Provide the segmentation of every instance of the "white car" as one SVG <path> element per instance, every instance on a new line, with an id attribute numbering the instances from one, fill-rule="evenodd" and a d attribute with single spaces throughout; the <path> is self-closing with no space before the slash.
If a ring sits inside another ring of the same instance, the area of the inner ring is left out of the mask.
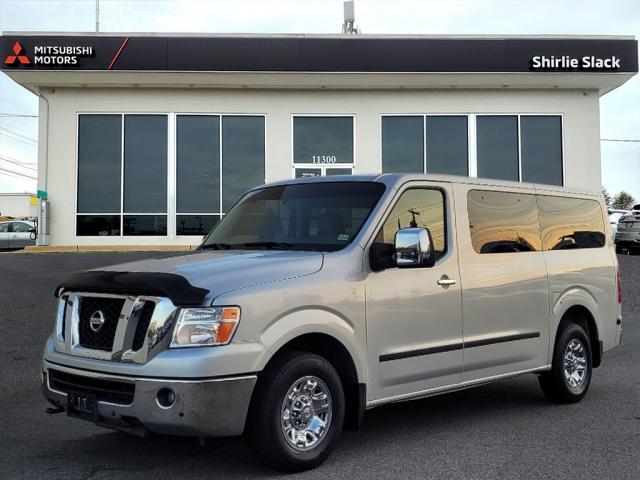
<path id="1" fill-rule="evenodd" d="M 8 221 L 0 222 L 0 250 L 5 249 L 16 249 L 23 248 L 30 245 L 35 245 L 35 234 L 36 228 L 34 223 L 25 221 L 11 220 L 13 221 Z"/>
<path id="2" fill-rule="evenodd" d="M 613 235 L 617 234 L 618 223 L 621 217 L 630 213 L 631 212 L 627 210 L 617 209 L 609 209 L 608 212 L 610 222 Z M 640 205 L 634 205 L 634 208 L 639 207 L 640 209 Z"/>

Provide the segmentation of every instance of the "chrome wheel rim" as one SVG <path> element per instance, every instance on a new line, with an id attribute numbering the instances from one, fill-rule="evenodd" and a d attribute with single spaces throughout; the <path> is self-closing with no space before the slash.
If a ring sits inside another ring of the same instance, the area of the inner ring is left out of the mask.
<path id="1" fill-rule="evenodd" d="M 313 376 L 305 376 L 295 381 L 288 390 L 283 401 L 281 412 L 281 428 L 287 443 L 293 448 L 299 451 L 307 451 L 316 447 L 325 438 L 330 426 L 332 415 L 332 398 L 328 387 L 320 378 Z"/>
<path id="2" fill-rule="evenodd" d="M 587 375 L 587 355 L 585 346 L 579 339 L 572 339 L 567 346 L 564 355 L 564 367 L 563 371 L 565 380 L 570 388 L 575 391 L 581 391 L 584 387 Z"/>

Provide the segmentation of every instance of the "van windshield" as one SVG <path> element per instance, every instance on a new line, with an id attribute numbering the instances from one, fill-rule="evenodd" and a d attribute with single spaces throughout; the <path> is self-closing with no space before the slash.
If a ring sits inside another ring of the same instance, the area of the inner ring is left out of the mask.
<path id="1" fill-rule="evenodd" d="M 201 248 L 212 249 L 268 249 L 337 251 L 352 242 L 380 199 L 385 189 L 384 184 L 372 182 L 329 182 L 286 185 L 268 187 L 248 193 L 229 211 L 204 241 Z"/>

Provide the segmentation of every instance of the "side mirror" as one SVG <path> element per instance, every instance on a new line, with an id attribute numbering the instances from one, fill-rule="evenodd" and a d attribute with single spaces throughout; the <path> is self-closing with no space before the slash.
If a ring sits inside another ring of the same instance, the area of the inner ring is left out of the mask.
<path id="1" fill-rule="evenodd" d="M 30 228 L 29 232 L 32 233 L 36 233 L 37 231 L 38 230 L 34 227 Z"/>
<path id="2" fill-rule="evenodd" d="M 395 238 L 396 264 L 398 268 L 423 267 L 433 267 L 435 264 L 435 252 L 433 249 L 433 243 L 430 231 L 426 228 L 405 228 L 397 231 Z"/>
<path id="3" fill-rule="evenodd" d="M 369 255 L 370 267 L 375 272 L 384 270 L 395 266 L 394 255 L 394 246 L 386 243 L 373 243 L 370 248 Z"/>

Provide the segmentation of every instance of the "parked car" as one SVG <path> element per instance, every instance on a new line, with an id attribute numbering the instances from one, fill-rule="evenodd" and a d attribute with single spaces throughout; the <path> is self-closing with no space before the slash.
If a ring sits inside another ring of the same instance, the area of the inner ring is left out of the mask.
<path id="1" fill-rule="evenodd" d="M 611 225 L 612 233 L 615 235 L 617 233 L 618 223 L 621 217 L 630 213 L 631 212 L 627 210 L 613 209 L 608 209 L 609 220 Z"/>
<path id="2" fill-rule="evenodd" d="M 619 344 L 622 330 L 620 278 L 605 208 L 599 194 L 578 194 L 556 187 L 440 176 L 386 174 L 377 176 L 308 178 L 270 184 L 247 192 L 205 239 L 198 251 L 182 256 L 141 261 L 75 274 L 55 290 L 59 300 L 54 331 L 46 344 L 42 366 L 44 394 L 52 405 L 49 410 L 129 432 L 151 432 L 203 437 L 245 434 L 265 463 L 282 470 L 299 471 L 319 465 L 334 447 L 343 427 L 358 428 L 366 410 L 389 403 L 427 397 L 528 373 L 538 374 L 540 386 L 550 400 L 562 403 L 579 402 L 587 393 L 594 369 L 600 365 L 604 353 Z"/>
<path id="3" fill-rule="evenodd" d="M 0 222 L 0 249 L 20 249 L 30 245 L 35 245 L 35 224 L 32 222 L 14 220 L 8 221 Z"/>
<path id="4" fill-rule="evenodd" d="M 640 249 L 640 210 L 634 209 L 640 205 L 636 205 L 632 211 L 619 219 L 618 226 L 615 237 L 616 252 L 630 254 L 638 252 Z"/>

